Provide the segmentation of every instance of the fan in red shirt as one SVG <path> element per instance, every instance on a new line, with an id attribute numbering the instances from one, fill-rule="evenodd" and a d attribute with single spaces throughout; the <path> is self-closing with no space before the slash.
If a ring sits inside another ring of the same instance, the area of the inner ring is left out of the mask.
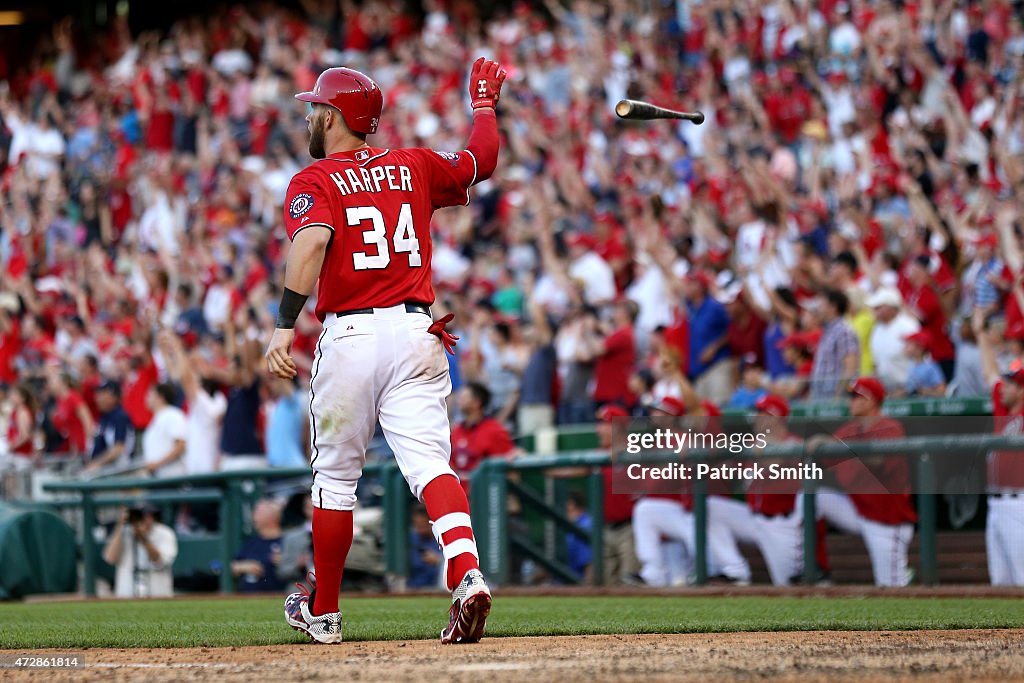
<path id="1" fill-rule="evenodd" d="M 728 342 L 732 355 L 737 358 L 743 358 L 752 353 L 756 359 L 755 364 L 763 367 L 765 363 L 763 338 L 767 324 L 746 302 L 744 298 L 738 294 L 725 306 L 730 320 L 728 330 Z"/>
<path id="2" fill-rule="evenodd" d="M 21 327 L 17 318 L 10 316 L 6 308 L 0 307 L 0 383 L 10 385 L 15 383 L 18 379 L 18 373 L 14 362 L 21 349 Z"/>
<path id="3" fill-rule="evenodd" d="M 462 422 L 452 427 L 451 433 L 452 447 L 451 466 L 459 477 L 463 487 L 468 493 L 471 475 L 483 460 L 494 457 L 509 457 L 515 452 L 516 447 L 505 427 L 496 419 L 486 416 L 485 411 L 491 399 L 490 393 L 483 385 L 476 383 L 469 383 L 460 390 L 458 398 L 459 408 L 463 416 Z"/>
<path id="4" fill-rule="evenodd" d="M 947 382 L 951 381 L 954 367 L 955 355 L 955 348 L 947 332 L 947 317 L 940 300 L 932 287 L 928 266 L 930 259 L 926 254 L 917 257 L 909 263 L 906 270 L 908 287 L 905 298 L 908 308 L 921 324 L 923 330 L 929 332 L 932 341 L 931 348 L 927 349 L 943 371 Z"/>
<path id="5" fill-rule="evenodd" d="M 816 500 L 819 514 L 835 526 L 846 532 L 860 534 L 863 538 L 871 559 L 875 584 L 879 586 L 905 586 L 909 580 L 907 553 L 913 534 L 913 525 L 917 518 L 911 500 L 908 463 L 903 455 L 858 456 L 852 442 L 902 439 L 906 436 L 902 424 L 882 415 L 881 408 L 887 395 L 884 385 L 875 377 L 860 377 L 852 383 L 849 390 L 849 411 L 853 419 L 840 427 L 832 437 L 817 435 L 809 441 L 808 448 L 812 451 L 822 443 L 834 440 L 849 445 L 851 456 L 828 468 L 846 493 L 820 489 Z"/>
<path id="6" fill-rule="evenodd" d="M 57 402 L 51 418 L 54 426 L 64 440 L 55 452 L 59 454 L 78 456 L 85 454 L 92 438 L 95 424 L 87 405 L 79 393 L 74 390 L 69 376 L 62 373 L 53 373 L 49 378 L 50 390 Z"/>
<path id="7" fill-rule="evenodd" d="M 7 437 L 7 446 L 12 454 L 27 459 L 33 455 L 35 448 L 34 442 L 36 418 L 38 407 L 35 396 L 30 388 L 26 385 L 19 385 L 13 388 L 10 402 L 11 410 L 8 422 Z"/>
<path id="8" fill-rule="evenodd" d="M 595 403 L 600 404 L 625 401 L 628 406 L 636 402 L 628 386 L 636 361 L 636 350 L 633 325 L 638 311 L 637 305 L 631 301 L 627 300 L 618 303 L 613 309 L 611 325 L 613 329 L 599 341 L 600 345 L 596 350 L 597 358 L 594 368 L 595 386 L 592 397 Z"/>
<path id="9" fill-rule="evenodd" d="M 129 352 L 126 358 L 128 371 L 123 374 L 124 378 L 122 388 L 123 404 L 134 427 L 138 430 L 146 429 L 154 414 L 147 406 L 146 396 L 151 386 L 156 385 L 158 378 L 158 371 L 156 366 L 148 352 L 133 354 Z"/>
<path id="10" fill-rule="evenodd" d="M 773 130 L 780 134 L 784 142 L 788 144 L 794 142 L 798 136 L 802 125 L 812 113 L 812 99 L 808 91 L 799 84 L 797 73 L 790 68 L 779 69 L 778 80 L 771 83 L 779 85 L 765 98 L 764 109 Z"/>

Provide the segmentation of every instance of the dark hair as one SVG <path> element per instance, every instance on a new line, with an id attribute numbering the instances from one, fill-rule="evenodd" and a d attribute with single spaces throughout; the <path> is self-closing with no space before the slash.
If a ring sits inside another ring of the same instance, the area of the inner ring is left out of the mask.
<path id="1" fill-rule="evenodd" d="M 511 329 L 509 324 L 505 322 L 497 322 L 494 327 L 495 332 L 500 336 L 502 340 L 506 342 L 510 341 L 511 337 Z"/>
<path id="2" fill-rule="evenodd" d="M 178 287 L 178 293 L 182 296 L 190 301 L 193 294 L 193 290 L 192 285 L 186 282 L 187 283 L 181 283 Z"/>
<path id="3" fill-rule="evenodd" d="M 647 368 L 639 368 L 633 375 L 637 377 L 644 383 L 644 385 L 648 390 L 653 387 L 656 382 L 653 372 Z"/>
<path id="4" fill-rule="evenodd" d="M 207 377 L 203 377 L 200 381 L 201 388 L 207 395 L 214 396 L 220 389 L 220 385 L 217 381 Z"/>
<path id="5" fill-rule="evenodd" d="M 481 383 L 475 382 L 470 382 L 465 385 L 466 388 L 480 404 L 482 409 L 486 411 L 491 401 L 491 393 L 489 389 Z"/>
<path id="6" fill-rule="evenodd" d="M 584 499 L 582 495 L 579 491 L 570 491 L 567 496 L 567 501 L 572 504 L 577 508 L 582 509 L 585 507 L 585 503 Z"/>
<path id="7" fill-rule="evenodd" d="M 789 287 L 777 287 L 774 291 L 777 296 L 787 305 L 792 308 L 799 308 L 799 303 L 794 293 Z"/>
<path id="8" fill-rule="evenodd" d="M 843 251 L 836 255 L 833 260 L 833 263 L 847 266 L 852 272 L 856 272 L 857 268 L 857 259 L 850 251 Z"/>
<path id="9" fill-rule="evenodd" d="M 33 389 L 27 384 L 22 383 L 15 386 L 15 391 L 21 396 L 23 401 L 28 408 L 34 420 L 39 410 L 39 402 Z"/>
<path id="10" fill-rule="evenodd" d="M 827 302 L 831 304 L 836 310 L 839 316 L 842 317 L 846 315 L 849 309 L 849 301 L 847 296 L 841 291 L 834 289 L 825 289 L 824 296 Z"/>
<path id="11" fill-rule="evenodd" d="M 620 307 L 625 309 L 632 323 L 635 322 L 639 314 L 639 307 L 637 303 L 629 298 L 619 303 Z"/>
<path id="12" fill-rule="evenodd" d="M 804 361 L 814 359 L 815 352 L 808 347 L 801 345 L 796 346 L 792 347 Z"/>
<path id="13" fill-rule="evenodd" d="M 175 405 L 177 394 L 175 387 L 169 383 L 160 383 L 155 385 L 152 387 L 165 403 L 169 405 Z"/>

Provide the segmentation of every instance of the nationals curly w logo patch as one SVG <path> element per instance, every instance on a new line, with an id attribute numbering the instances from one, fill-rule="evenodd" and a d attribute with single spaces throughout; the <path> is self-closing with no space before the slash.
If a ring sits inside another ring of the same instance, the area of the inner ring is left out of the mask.
<path id="1" fill-rule="evenodd" d="M 289 206 L 289 213 L 292 219 L 297 219 L 307 212 L 313 206 L 314 202 L 313 198 L 310 194 L 302 193 L 293 198 Z"/>

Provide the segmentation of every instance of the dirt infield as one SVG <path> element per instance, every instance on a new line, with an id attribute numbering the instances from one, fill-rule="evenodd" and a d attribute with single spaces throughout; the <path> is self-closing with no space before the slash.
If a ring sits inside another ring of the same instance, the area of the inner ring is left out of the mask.
<path id="1" fill-rule="evenodd" d="M 911 680 L 920 681 L 977 680 L 1024 680 L 1024 630 L 975 630 L 965 631 L 865 632 L 798 632 L 532 638 L 491 638 L 475 646 L 443 647 L 432 641 L 359 642 L 333 646 L 300 645 L 294 646 L 136 650 L 86 650 L 87 669 L 73 671 L 1 671 L 0 680 L 57 682 L 70 680 L 167 681 L 212 679 L 220 681 L 383 681 L 387 682 L 433 680 L 497 683 L 501 681 L 584 681 L 641 680 L 646 681 L 765 680 Z"/>

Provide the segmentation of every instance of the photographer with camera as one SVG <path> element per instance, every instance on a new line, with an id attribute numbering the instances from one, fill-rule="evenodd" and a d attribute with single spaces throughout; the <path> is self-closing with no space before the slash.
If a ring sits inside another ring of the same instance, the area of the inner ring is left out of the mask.
<path id="1" fill-rule="evenodd" d="M 130 508 L 123 508 L 121 516 L 103 552 L 103 559 L 116 567 L 114 592 L 116 597 L 127 598 L 173 597 L 173 581 L 172 566 L 178 552 L 177 538 L 174 531 L 169 527 L 157 521 L 158 509 L 150 505 L 145 504 Z"/>

